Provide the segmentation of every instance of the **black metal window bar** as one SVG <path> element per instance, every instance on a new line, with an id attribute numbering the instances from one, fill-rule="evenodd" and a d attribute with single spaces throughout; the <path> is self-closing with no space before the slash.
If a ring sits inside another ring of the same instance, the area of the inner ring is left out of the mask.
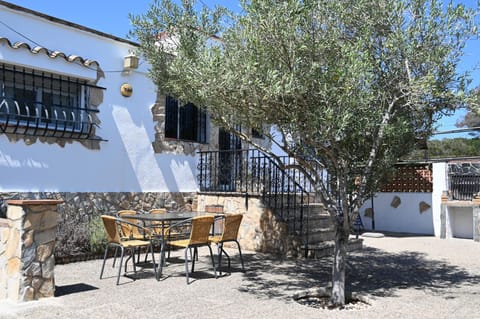
<path id="1" fill-rule="evenodd" d="M 165 137 L 170 138 L 201 143 L 207 143 L 207 119 L 206 112 L 191 103 L 183 104 L 168 95 L 166 98 L 165 117 Z"/>
<path id="2" fill-rule="evenodd" d="M 457 200 L 472 200 L 475 195 L 480 193 L 480 163 L 475 164 L 473 163 L 457 163 L 453 164 L 449 164 L 449 172 L 448 176 L 449 180 L 449 188 L 452 199 Z"/>
<path id="3" fill-rule="evenodd" d="M 99 110 L 88 108 L 90 88 L 94 86 L 83 80 L 7 64 L 0 64 L 0 133 L 45 137 L 100 140 L 94 136 L 95 125 L 91 114 Z"/>

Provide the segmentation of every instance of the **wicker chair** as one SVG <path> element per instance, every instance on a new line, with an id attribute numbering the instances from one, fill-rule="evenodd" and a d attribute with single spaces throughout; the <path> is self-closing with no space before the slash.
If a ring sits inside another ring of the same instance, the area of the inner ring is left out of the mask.
<path id="1" fill-rule="evenodd" d="M 121 223 L 121 239 L 127 239 L 144 240 L 151 235 L 151 230 L 147 228 L 143 227 L 136 227 L 138 220 L 131 218 L 125 218 L 124 215 L 135 215 L 138 213 L 134 210 L 121 210 L 117 212 L 116 216 L 121 219 L 127 221 L 127 223 Z M 137 253 L 138 253 L 137 262 L 141 261 L 140 260 L 141 248 L 140 246 Z M 147 261 L 147 254 L 145 257 L 145 261 Z M 118 254 L 115 252 L 115 256 Z M 114 263 L 115 265 L 115 260 Z"/>
<path id="2" fill-rule="evenodd" d="M 107 236 L 107 245 L 106 243 L 104 258 L 100 275 L 101 280 L 103 275 L 109 247 L 114 247 L 121 250 L 119 268 L 117 278 L 117 286 L 119 283 L 124 254 L 127 248 L 130 252 L 130 256 L 125 262 L 125 273 L 127 273 L 127 264 L 129 259 L 132 259 L 134 272 L 136 274 L 136 266 L 134 258 L 135 250 L 144 247 L 150 250 L 153 262 L 155 266 L 155 263 L 153 251 L 153 246 L 151 240 L 126 239 L 122 239 L 119 229 L 126 224 L 132 227 L 137 227 L 142 229 L 143 227 L 128 222 L 112 216 L 102 215 L 101 218 L 102 218 Z M 156 276 L 156 269 L 154 266 L 155 274 Z"/>
<path id="3" fill-rule="evenodd" d="M 237 245 L 241 262 L 242 271 L 245 271 L 243 258 L 240 245 L 237 239 L 240 225 L 243 218 L 243 214 L 229 214 L 219 217 L 224 219 L 224 225 L 223 230 L 221 235 L 210 236 L 209 239 L 211 242 L 216 244 L 218 249 L 218 267 L 220 271 L 222 254 L 226 255 L 228 262 L 228 269 L 231 266 L 230 257 L 224 249 L 223 244 L 227 242 L 235 242 Z"/>
<path id="4" fill-rule="evenodd" d="M 171 226 L 166 222 L 160 222 L 152 221 L 150 227 L 153 231 L 153 235 L 159 236 L 163 236 L 166 231 L 167 231 L 169 226 Z M 159 208 L 157 209 L 153 209 L 149 211 L 149 214 L 166 214 L 167 210 L 164 208 Z"/>
<path id="5" fill-rule="evenodd" d="M 165 221 L 161 222 L 152 222 L 151 226 L 150 226 L 153 232 L 153 236 L 160 238 L 167 237 L 167 243 L 169 239 L 170 240 L 178 239 L 185 236 L 185 229 L 170 229 L 171 223 Z M 166 214 L 167 210 L 164 208 L 159 208 L 157 209 L 153 209 L 148 212 L 151 214 Z M 170 250 L 167 244 L 168 254 L 168 258 L 170 258 Z"/>
<path id="6" fill-rule="evenodd" d="M 214 216 L 199 216 L 173 225 L 169 228 L 173 231 L 178 227 L 183 228 L 187 223 L 191 223 L 191 231 L 188 239 L 167 240 L 168 247 L 169 246 L 184 248 L 185 263 L 186 281 L 189 285 L 188 252 L 189 250 L 192 263 L 192 267 L 191 271 L 193 274 L 198 252 L 198 247 L 207 246 L 209 250 L 213 269 L 214 271 L 215 278 L 217 278 L 214 259 L 212 250 L 210 246 L 209 234 L 214 220 Z M 194 252 L 192 257 L 192 247 Z M 159 265 L 163 265 L 161 261 Z M 161 269 L 159 273 L 161 274 Z"/>
<path id="7" fill-rule="evenodd" d="M 133 210 L 121 210 L 117 212 L 117 216 L 123 220 L 127 221 L 129 223 L 122 223 L 121 226 L 122 237 L 125 238 L 142 240 L 146 238 L 146 235 L 150 235 L 150 230 L 142 227 L 135 227 L 137 220 L 130 218 L 125 218 L 124 215 L 135 215 L 138 213 Z"/>

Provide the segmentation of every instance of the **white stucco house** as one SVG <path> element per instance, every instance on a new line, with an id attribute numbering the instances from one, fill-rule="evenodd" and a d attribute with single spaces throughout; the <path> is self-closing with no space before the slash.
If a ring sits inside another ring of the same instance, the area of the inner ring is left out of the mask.
<path id="1" fill-rule="evenodd" d="M 52 198 L 64 201 L 61 224 L 64 229 L 74 229 L 78 223 L 88 223 L 92 216 L 124 209 L 147 210 L 160 207 L 191 208 L 196 206 L 198 152 L 230 148 L 230 135 L 211 125 L 208 114 L 190 103 L 180 108 L 177 101 L 160 93 L 147 75 L 149 62 L 135 56 L 137 43 L 18 6 L 5 1 L 0 1 L 0 113 L 0 202 L 4 203 L 10 199 L 29 199 Z M 66 235 L 73 245 L 86 236 L 73 231 Z M 4 206 L 0 212 L 5 215 Z"/>
<path id="2" fill-rule="evenodd" d="M 251 210 L 253 205 L 249 201 L 260 193 L 262 184 L 258 179 L 272 173 L 274 166 L 268 160 L 256 153 L 223 154 L 217 157 L 218 172 L 208 171 L 211 163 L 204 160 L 212 155 L 204 152 L 238 150 L 245 148 L 241 141 L 212 125 L 207 114 L 192 104 L 180 107 L 177 101 L 159 92 L 148 76 L 148 62 L 134 56 L 138 47 L 137 43 L 15 5 L 5 1 L 0 1 L 0 122 L 0 204 L 10 199 L 37 198 L 51 198 L 62 200 L 61 229 L 74 229 L 78 223 L 88 223 L 93 216 L 122 209 L 147 210 L 160 207 L 176 207 L 203 210 L 206 203 L 228 203 L 216 195 L 210 198 L 199 198 L 198 191 L 208 191 L 213 178 L 218 179 L 217 190 L 234 192 L 243 211 Z M 399 195 L 403 214 L 391 212 L 393 192 L 377 194 L 373 202 L 377 230 L 431 234 L 440 234 L 442 219 L 438 202 L 446 188 L 444 166 L 433 164 L 434 186 L 430 192 L 412 192 Z M 289 195 L 281 185 L 278 194 L 267 199 L 283 207 L 283 203 L 297 203 L 297 208 L 307 206 L 298 198 L 307 198 L 288 186 Z M 89 237 L 77 231 L 59 235 L 66 249 Z M 258 218 L 250 226 L 251 241 L 258 245 Z M 238 165 L 241 154 L 251 154 L 244 166 Z M 290 210 L 283 219 L 302 218 Z M 221 167 L 222 162 L 234 160 L 234 166 Z M 284 180 L 300 188 L 291 177 L 285 176 Z M 260 208 L 277 208 L 268 205 L 263 198 Z M 199 176 L 199 167 L 211 175 Z M 363 218 L 365 226 L 369 226 L 368 218 Z M 0 214 L 4 214 L 4 206 L 0 205 Z M 368 209 L 368 201 L 361 210 Z M 211 174 L 226 173 L 219 177 Z M 243 177 L 240 183 L 235 177 Z"/>
<path id="3" fill-rule="evenodd" d="M 157 113 L 165 108 L 165 97 L 157 95 L 156 88 L 147 76 L 148 63 L 141 60 L 137 65 L 128 65 L 130 56 L 136 49 L 135 43 L 1 1 L 0 56 L 1 105 L 0 134 L 1 151 L 0 168 L 3 181 L 0 186 L 1 192 L 196 192 L 194 149 L 210 148 L 210 140 L 206 135 L 210 128 L 205 115 L 191 114 L 166 125 L 180 130 L 187 120 L 193 121 L 190 136 L 158 137 L 165 124 L 165 117 Z"/>

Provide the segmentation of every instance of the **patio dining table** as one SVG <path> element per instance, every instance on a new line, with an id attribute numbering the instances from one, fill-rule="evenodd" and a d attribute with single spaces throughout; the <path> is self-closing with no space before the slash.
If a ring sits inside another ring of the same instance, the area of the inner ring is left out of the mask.
<path id="1" fill-rule="evenodd" d="M 161 246 L 160 257 L 160 261 L 157 267 L 157 281 L 162 274 L 162 267 L 165 263 L 165 246 L 166 242 L 165 237 L 165 225 L 174 222 L 179 222 L 193 218 L 198 216 L 213 215 L 219 215 L 216 213 L 212 213 L 192 211 L 175 211 L 159 214 L 152 214 L 147 212 L 143 213 L 135 214 L 126 214 L 121 217 L 125 218 L 138 220 L 143 222 L 144 226 L 148 228 L 154 222 L 161 222 L 161 235 L 159 239 Z M 213 234 L 215 229 L 212 229 Z"/>

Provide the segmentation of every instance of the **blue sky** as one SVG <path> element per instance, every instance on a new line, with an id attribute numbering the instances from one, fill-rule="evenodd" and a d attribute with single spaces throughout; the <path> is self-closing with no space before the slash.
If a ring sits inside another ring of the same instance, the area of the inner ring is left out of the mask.
<path id="1" fill-rule="evenodd" d="M 125 38 L 131 28 L 128 13 L 136 14 L 134 15 L 145 13 L 153 0 L 135 0 L 131 1 L 121 0 L 93 0 L 71 1 L 45 0 L 6 0 L 12 3 L 56 17 L 101 31 L 106 33 Z M 467 44 L 465 56 L 462 63 L 464 68 L 477 67 L 473 74 L 473 86 L 480 85 L 480 71 L 478 68 L 480 65 L 480 40 L 472 40 Z M 238 0 L 202 0 L 207 6 L 212 7 L 218 3 L 233 10 L 239 10 L 240 6 Z M 440 131 L 456 129 L 455 124 L 458 118 L 462 116 L 465 112 L 459 111 L 454 117 L 444 118 L 441 123 Z M 454 3 L 462 3 L 468 6 L 474 6 L 476 0 L 455 0 Z M 445 135 L 438 135 L 439 139 L 447 136 Z"/>

